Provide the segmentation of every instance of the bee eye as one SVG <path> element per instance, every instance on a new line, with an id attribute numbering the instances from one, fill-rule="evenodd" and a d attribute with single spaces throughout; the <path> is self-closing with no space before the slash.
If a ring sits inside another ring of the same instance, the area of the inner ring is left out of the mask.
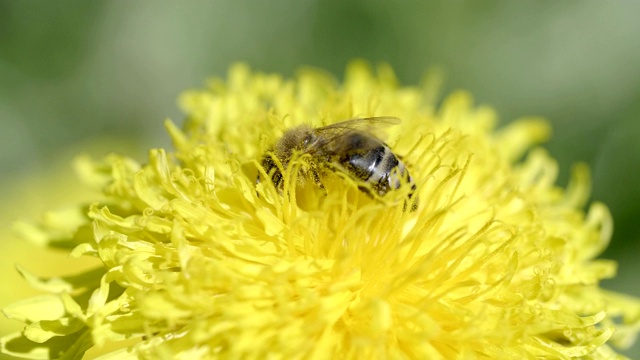
<path id="1" fill-rule="evenodd" d="M 313 136 L 310 134 L 306 136 L 305 137 L 303 140 L 303 146 L 309 146 L 312 141 L 313 141 Z"/>

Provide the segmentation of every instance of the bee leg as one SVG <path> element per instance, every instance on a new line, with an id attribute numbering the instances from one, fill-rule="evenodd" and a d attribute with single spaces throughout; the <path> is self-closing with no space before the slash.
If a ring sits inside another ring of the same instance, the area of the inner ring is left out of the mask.
<path id="1" fill-rule="evenodd" d="M 417 188 L 416 184 L 412 183 L 411 186 L 411 190 L 408 195 L 407 198 L 404 203 L 403 210 L 404 212 L 405 210 L 406 212 L 408 203 L 411 202 L 410 210 L 408 211 L 413 212 L 417 210 L 419 205 L 419 200 L 418 196 L 414 197 L 415 192 Z"/>
<path id="2" fill-rule="evenodd" d="M 359 190 L 365 194 L 369 197 L 373 199 L 374 197 L 374 196 L 370 188 L 366 186 L 359 185 L 358 187 L 358 191 Z"/>
<path id="3" fill-rule="evenodd" d="M 256 177 L 255 183 L 256 189 L 256 195 L 259 199 L 260 196 L 258 190 L 257 192 L 257 187 L 260 182 L 260 174 L 259 171 Z"/>
<path id="4" fill-rule="evenodd" d="M 311 172 L 311 176 L 315 184 L 319 187 L 323 189 L 324 189 L 324 186 L 321 181 L 318 173 L 316 170 L 312 170 Z"/>
<path id="5" fill-rule="evenodd" d="M 273 159 L 270 155 L 265 155 L 262 160 L 261 165 L 268 177 L 270 177 L 273 184 L 276 189 L 281 189 L 282 175 Z M 256 178 L 256 187 L 261 181 L 261 174 L 259 171 Z"/>
<path id="6" fill-rule="evenodd" d="M 260 165 L 267 174 L 269 173 L 270 166 L 270 162 L 267 156 L 265 155 L 262 159 L 261 163 Z M 258 171 L 256 177 L 255 183 L 256 189 L 256 194 L 258 198 L 260 197 L 259 193 L 257 189 L 258 184 L 260 184 L 261 180 L 261 174 L 259 170 Z"/>
<path id="7" fill-rule="evenodd" d="M 276 189 L 280 190 L 280 186 L 282 181 L 282 175 L 277 171 L 272 175 L 271 179 L 273 184 Z M 259 173 L 256 178 L 255 184 L 256 186 L 261 183 L 261 177 Z M 258 192 L 256 188 L 256 193 L 258 197 L 260 197 Z"/>
<path id="8" fill-rule="evenodd" d="M 326 190 L 322 182 L 321 181 L 319 173 L 317 169 L 312 169 L 310 172 L 311 177 L 314 183 L 318 188 L 322 189 L 326 196 Z"/>
<path id="9" fill-rule="evenodd" d="M 275 188 L 281 190 L 282 183 L 283 181 L 283 177 L 282 173 L 277 170 L 279 169 L 276 169 L 271 178 Z"/>

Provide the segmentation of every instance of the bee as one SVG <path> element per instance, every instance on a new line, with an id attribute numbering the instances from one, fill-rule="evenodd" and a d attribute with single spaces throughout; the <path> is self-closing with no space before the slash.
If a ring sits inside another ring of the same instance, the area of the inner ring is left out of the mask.
<path id="1" fill-rule="evenodd" d="M 357 181 L 362 182 L 367 185 L 358 187 L 363 191 L 371 195 L 373 191 L 382 196 L 392 190 L 399 189 L 403 183 L 411 187 L 408 197 L 412 197 L 416 189 L 416 185 L 406 166 L 391 149 L 375 132 L 383 126 L 399 124 L 400 119 L 393 117 L 370 117 L 353 119 L 318 128 L 313 128 L 307 125 L 301 125 L 286 131 L 277 143 L 263 156 L 261 165 L 270 177 L 275 187 L 281 190 L 284 182 L 283 176 L 274 159 L 275 156 L 281 164 L 283 169 L 287 168 L 294 153 L 310 155 L 311 168 L 309 174 L 319 187 L 323 187 L 320 177 L 325 169 L 342 172 Z M 415 210 L 418 206 L 415 198 L 410 210 Z M 259 174 L 255 184 L 260 182 Z"/>

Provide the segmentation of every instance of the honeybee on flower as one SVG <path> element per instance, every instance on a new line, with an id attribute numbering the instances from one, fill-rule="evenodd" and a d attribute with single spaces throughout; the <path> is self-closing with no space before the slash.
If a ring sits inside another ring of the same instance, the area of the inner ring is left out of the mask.
<path id="1" fill-rule="evenodd" d="M 360 189 L 368 193 L 373 192 L 383 197 L 389 191 L 398 189 L 405 182 L 411 189 L 407 198 L 412 199 L 416 185 L 406 166 L 387 144 L 374 133 L 376 127 L 400 124 L 400 119 L 393 117 L 371 117 L 348 120 L 317 128 L 301 125 L 287 130 L 271 150 L 271 153 L 263 156 L 262 167 L 272 180 L 275 187 L 281 189 L 283 185 L 283 169 L 287 167 L 293 155 L 310 155 L 311 167 L 308 174 L 318 186 L 322 187 L 321 175 L 325 171 L 339 171 L 349 175 L 355 180 L 363 182 Z M 417 209 L 417 199 L 413 199 L 412 210 Z M 256 181 L 260 183 L 260 175 Z"/>

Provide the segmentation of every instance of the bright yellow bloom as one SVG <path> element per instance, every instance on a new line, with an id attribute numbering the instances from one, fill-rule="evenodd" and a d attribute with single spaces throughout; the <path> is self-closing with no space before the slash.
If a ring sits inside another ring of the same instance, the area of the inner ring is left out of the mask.
<path id="1" fill-rule="evenodd" d="M 274 75 L 252 73 L 243 65 L 234 66 L 227 82 L 213 80 L 206 90 L 186 92 L 180 101 L 188 116 L 183 130 L 166 122 L 176 150 L 151 149 L 147 165 L 116 154 L 99 161 L 82 158 L 76 163 L 83 179 L 100 191 L 95 203 L 59 213 L 45 224 L 20 227 L 26 236 L 71 249 L 72 256 L 99 257 L 102 267 L 67 278 L 42 279 L 21 270 L 28 282 L 50 294 L 6 307 L 5 314 L 28 323 L 23 333 L 3 338 L 3 351 L 31 354 L 35 358 L 76 358 L 93 346 L 107 359 L 140 358 L 184 359 L 227 358 L 241 359 L 407 358 L 430 359 L 615 358 L 610 342 L 630 343 L 638 329 L 640 301 L 600 289 L 599 280 L 615 275 L 614 262 L 594 259 L 607 246 L 613 226 L 607 207 L 597 203 L 583 211 L 589 192 L 587 167 L 577 166 L 567 191 L 554 185 L 558 166 L 543 150 L 532 147 L 549 136 L 547 123 L 537 119 L 522 119 L 496 132 L 494 112 L 490 108 L 474 107 L 468 93 L 454 93 L 436 108 L 429 82 L 420 87 L 399 87 L 391 69 L 383 65 L 374 75 L 364 63 L 353 63 L 341 85 L 319 71 L 304 70 L 293 81 Z M 388 144 L 404 161 L 418 186 L 419 208 L 415 211 L 403 211 L 403 190 L 372 199 L 357 188 L 359 183 L 347 177 L 328 174 L 321 190 L 297 171 L 307 164 L 305 157 L 294 159 L 285 173 L 284 191 L 277 191 L 269 181 L 256 182 L 261 157 L 286 129 L 304 123 L 318 127 L 352 117 L 397 116 L 403 123 L 388 129 Z"/>

